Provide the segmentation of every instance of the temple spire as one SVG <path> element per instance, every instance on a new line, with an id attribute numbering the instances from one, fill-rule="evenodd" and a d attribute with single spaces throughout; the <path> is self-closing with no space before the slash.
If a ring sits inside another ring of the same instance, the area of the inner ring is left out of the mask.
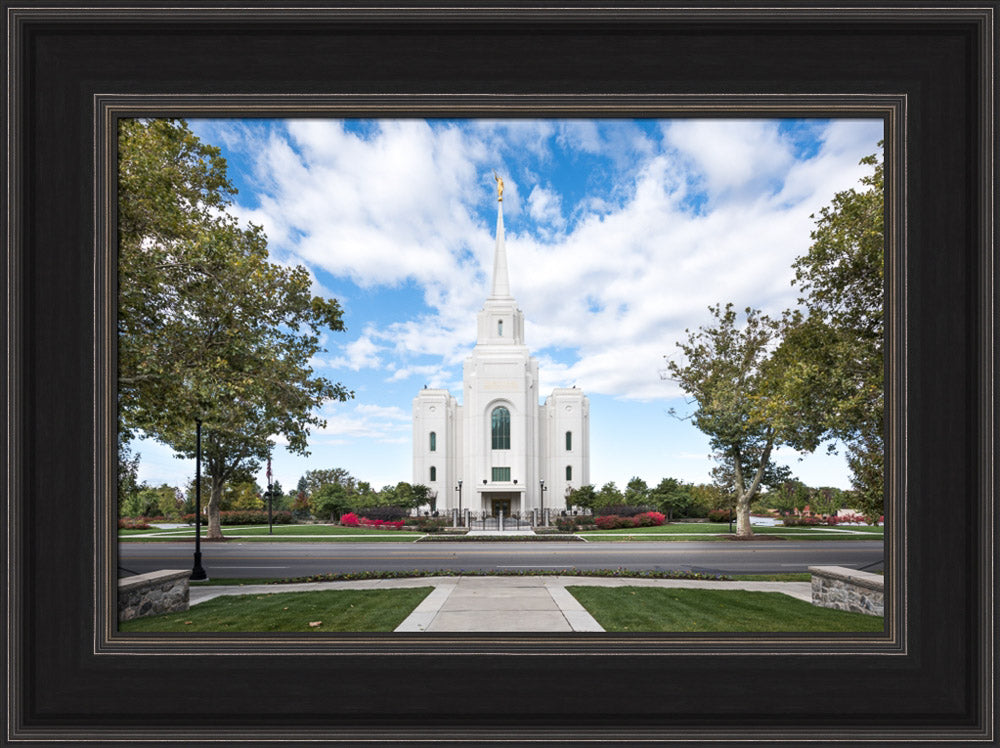
<path id="1" fill-rule="evenodd" d="M 509 283 L 507 261 L 505 248 L 502 203 L 503 182 L 501 178 L 495 177 L 498 184 L 498 212 L 496 234 L 496 241 L 494 261 L 492 291 L 491 298 L 507 298 L 511 297 Z"/>

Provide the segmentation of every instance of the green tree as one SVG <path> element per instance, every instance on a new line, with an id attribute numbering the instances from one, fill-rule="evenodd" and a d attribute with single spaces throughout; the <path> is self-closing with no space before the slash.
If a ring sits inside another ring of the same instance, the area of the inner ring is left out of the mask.
<path id="1" fill-rule="evenodd" d="M 638 477 L 632 477 L 627 484 L 623 497 L 624 503 L 629 505 L 640 506 L 644 505 L 648 503 L 650 490 L 646 482 L 642 479 Z"/>
<path id="2" fill-rule="evenodd" d="M 242 481 L 240 482 L 231 482 L 225 487 L 220 507 L 226 510 L 257 510 L 267 507 L 261 496 L 262 492 L 259 486 L 253 481 Z"/>
<path id="3" fill-rule="evenodd" d="M 798 383 L 803 395 L 821 402 L 822 425 L 846 444 L 858 509 L 876 519 L 883 513 L 884 477 L 884 167 L 880 155 L 870 155 L 860 162 L 873 167 L 873 175 L 862 178 L 860 188 L 839 192 L 817 217 L 808 252 L 794 262 L 795 283 L 801 290 L 805 313 L 791 343 L 800 361 L 801 374 Z"/>
<path id="4" fill-rule="evenodd" d="M 598 490 L 595 501 L 595 507 L 599 508 L 604 507 L 618 505 L 622 504 L 624 499 L 622 492 L 617 487 L 613 481 L 605 484 Z"/>
<path id="5" fill-rule="evenodd" d="M 217 148 L 201 142 L 182 120 L 152 120 L 124 119 L 119 121 L 118 176 L 118 388 L 120 433 L 126 441 L 165 411 L 169 411 L 184 383 L 182 373 L 201 364 L 206 357 L 204 349 L 188 347 L 193 339 L 182 334 L 185 319 L 174 313 L 186 290 L 181 279 L 202 269 L 187 251 L 217 219 L 217 213 L 229 205 L 236 191 L 226 177 L 226 164 Z"/>
<path id="6" fill-rule="evenodd" d="M 195 419 L 202 420 L 204 463 L 210 482 L 208 539 L 222 538 L 219 515 L 223 487 L 239 474 L 256 471 L 269 452 L 272 437 L 283 435 L 293 453 L 306 454 L 309 429 L 326 425 L 316 412 L 322 404 L 354 396 L 344 387 L 314 375 L 308 361 L 318 352 L 322 332 L 344 330 L 338 302 L 311 296 L 311 279 L 306 269 L 269 263 L 265 236 L 259 227 L 243 228 L 223 210 L 233 192 L 225 177 L 225 164 L 214 148 L 200 143 L 183 122 L 124 120 L 119 140 L 120 180 L 120 286 L 123 290 L 119 319 L 122 432 L 140 429 L 187 457 L 195 456 Z"/>
<path id="7" fill-rule="evenodd" d="M 118 511 L 119 516 L 141 516 L 142 512 L 137 510 L 138 495 L 143 486 L 138 479 L 138 470 L 141 454 L 133 454 L 130 447 L 119 434 L 118 445 L 118 479 L 117 483 Z"/>
<path id="8" fill-rule="evenodd" d="M 677 517 L 684 516 L 693 504 L 693 498 L 688 486 L 677 479 L 667 477 L 662 479 L 656 487 L 650 490 L 649 500 L 657 506 L 666 515 L 669 521 Z"/>
<path id="9" fill-rule="evenodd" d="M 750 504 L 760 489 L 765 474 L 771 465 L 771 454 L 774 446 L 785 445 L 801 451 L 813 451 L 823 437 L 823 429 L 814 410 L 816 405 L 808 400 L 792 398 L 786 387 L 792 356 L 782 348 L 785 323 L 773 321 L 758 311 L 747 308 L 744 323 L 740 326 L 732 303 L 723 308 L 718 305 L 709 308 L 715 322 L 688 334 L 687 342 L 678 343 L 684 356 L 684 362 L 668 361 L 668 371 L 693 400 L 696 407 L 690 417 L 695 425 L 709 437 L 712 448 L 732 465 L 738 537 L 749 537 L 754 535 L 750 524 Z"/>
<path id="10" fill-rule="evenodd" d="M 306 493 L 313 494 L 325 485 L 332 484 L 344 486 L 350 494 L 356 490 L 356 479 L 345 469 L 339 468 L 308 470 L 300 481 L 300 489 L 304 487 Z"/>
<path id="11" fill-rule="evenodd" d="M 574 507 L 593 510 L 596 507 L 597 495 L 594 485 L 584 485 L 569 492 L 566 499 L 567 509 Z"/>
<path id="12" fill-rule="evenodd" d="M 342 484 L 330 482 L 322 485 L 310 496 L 314 513 L 320 516 L 328 516 L 331 522 L 338 521 L 341 515 L 348 511 L 351 507 L 351 496 L 347 488 Z"/>

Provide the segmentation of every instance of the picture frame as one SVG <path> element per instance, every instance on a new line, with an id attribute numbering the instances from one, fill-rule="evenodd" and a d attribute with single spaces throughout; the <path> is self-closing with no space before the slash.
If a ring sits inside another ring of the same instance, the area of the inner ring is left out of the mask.
<path id="1" fill-rule="evenodd" d="M 270 2 L 189 7 L 155 1 L 138 8 L 112 1 L 98 6 L 7 6 L 8 198 L 6 413 L 8 740 L 103 742 L 679 742 L 811 742 L 981 741 L 994 739 L 995 606 L 994 329 L 995 3 L 930 4 L 688 7 L 664 3 L 563 8 L 541 2 L 472 8 L 448 4 L 283 7 Z M 886 122 L 888 326 L 887 627 L 884 637 L 582 635 L 410 637 L 390 634 L 325 638 L 121 636 L 114 628 L 114 284 L 114 124 L 121 116 L 317 116 L 665 116 L 776 116 L 803 114 L 882 116 Z"/>

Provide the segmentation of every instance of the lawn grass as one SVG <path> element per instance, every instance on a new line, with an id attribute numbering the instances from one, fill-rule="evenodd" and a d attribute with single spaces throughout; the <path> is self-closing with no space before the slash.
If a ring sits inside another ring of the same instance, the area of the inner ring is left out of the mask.
<path id="1" fill-rule="evenodd" d="M 193 606 L 187 611 L 125 621 L 119 624 L 121 632 L 376 632 L 393 631 L 434 588 L 426 587 L 377 590 L 335 590 L 231 596 L 224 596 Z M 320 621 L 317 627 L 308 624 Z"/>
<path id="2" fill-rule="evenodd" d="M 729 523 L 686 523 L 666 524 L 662 526 L 589 531 L 577 533 L 581 538 L 597 541 L 726 541 L 725 536 L 730 535 Z M 807 526 L 789 527 L 780 526 L 768 527 L 754 527 L 754 535 L 772 535 L 797 540 L 874 540 L 883 538 L 883 527 L 862 526 L 826 527 L 811 527 Z"/>
<path id="3" fill-rule="evenodd" d="M 223 526 L 222 531 L 224 536 L 240 542 L 264 542 L 273 541 L 320 542 L 367 541 L 376 542 L 414 542 L 423 535 L 414 531 L 378 530 L 363 528 L 344 527 L 337 525 L 274 525 L 272 535 L 268 531 L 268 526 Z M 187 528 L 160 530 L 156 529 L 142 530 L 118 530 L 119 541 L 146 542 L 156 542 L 184 540 L 194 540 L 195 527 Z M 205 535 L 204 527 L 201 534 L 204 541 Z"/>
<path id="4" fill-rule="evenodd" d="M 882 632 L 884 618 L 819 607 L 778 592 L 637 587 L 568 586 L 568 590 L 608 632 Z"/>

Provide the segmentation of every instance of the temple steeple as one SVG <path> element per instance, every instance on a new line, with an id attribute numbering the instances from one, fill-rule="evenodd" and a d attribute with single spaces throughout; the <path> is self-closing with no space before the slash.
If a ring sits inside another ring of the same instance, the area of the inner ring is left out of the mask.
<path id="1" fill-rule="evenodd" d="M 494 173 L 497 184 L 498 196 L 498 210 L 492 284 L 491 291 L 478 315 L 478 324 L 477 345 L 500 346 L 523 346 L 523 334 L 524 328 L 523 313 L 519 310 L 510 290 L 505 241 L 502 205 L 503 195 L 503 180 Z"/>
<path id="2" fill-rule="evenodd" d="M 491 298 L 511 298 L 506 254 L 502 205 L 502 191 L 498 204 L 498 211 L 496 231 L 496 237 Z"/>

